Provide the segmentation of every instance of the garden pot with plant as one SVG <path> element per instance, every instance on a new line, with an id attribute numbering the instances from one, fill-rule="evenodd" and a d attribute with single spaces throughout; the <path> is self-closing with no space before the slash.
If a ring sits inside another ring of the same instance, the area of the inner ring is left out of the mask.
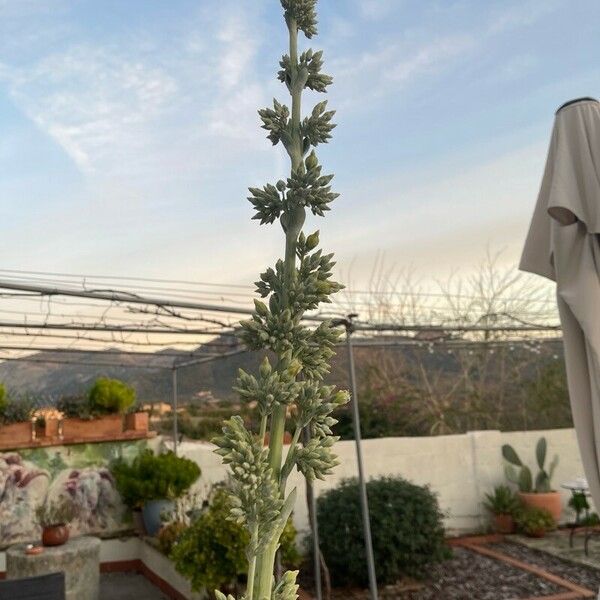
<path id="1" fill-rule="evenodd" d="M 58 438 L 60 431 L 60 413 L 57 409 L 51 408 L 45 408 L 34 411 L 33 417 L 35 430 L 35 438 L 40 439 L 44 438 L 49 439 Z"/>
<path id="2" fill-rule="evenodd" d="M 9 448 L 31 442 L 33 436 L 32 407 L 31 402 L 25 398 L 21 399 L 8 399 L 5 387 L 0 383 L 0 447 L 5 448 Z"/>
<path id="3" fill-rule="evenodd" d="M 556 454 L 552 460 L 546 472 L 545 465 L 547 450 L 547 440 L 543 437 L 538 440 L 535 453 L 539 471 L 534 479 L 528 466 L 523 463 L 514 448 L 508 444 L 502 445 L 502 454 L 507 463 L 505 470 L 507 479 L 518 486 L 518 496 L 525 506 L 547 510 L 558 524 L 562 511 L 562 503 L 560 493 L 551 488 L 551 480 L 559 460 Z"/>
<path id="4" fill-rule="evenodd" d="M 156 455 L 150 450 L 146 450 L 137 456 L 130 464 L 121 459 L 113 463 L 111 470 L 115 479 L 118 490 L 125 504 L 132 509 L 141 508 L 144 525 L 147 533 L 154 537 L 160 529 L 163 515 L 173 510 L 174 500 L 181 497 L 194 483 L 200 475 L 200 469 L 196 463 L 188 459 L 176 456 L 172 451 Z"/>
<path id="5" fill-rule="evenodd" d="M 547 510 L 539 507 L 523 506 L 515 515 L 515 519 L 518 530 L 530 537 L 541 538 L 545 536 L 545 533 L 556 528 L 556 522 L 552 514 Z"/>
<path id="6" fill-rule="evenodd" d="M 69 538 L 69 524 L 77 515 L 77 509 L 74 503 L 68 499 L 64 498 L 52 503 L 46 503 L 39 506 L 36 513 L 39 523 L 42 528 L 42 542 L 44 546 L 58 546 L 67 542 Z"/>
<path id="7" fill-rule="evenodd" d="M 514 516 L 520 505 L 519 501 L 512 490 L 507 485 L 500 485 L 495 487 L 493 493 L 486 494 L 484 504 L 485 508 L 493 515 L 494 529 L 497 533 L 504 534 L 512 534 L 515 530 L 515 525 Z"/>
<path id="8" fill-rule="evenodd" d="M 62 423 L 62 434 L 64 439 L 74 439 L 105 438 L 118 437 L 123 431 L 123 425 L 124 415 L 135 402 L 135 390 L 121 381 L 102 377 L 96 380 L 86 397 L 64 398 L 57 405 L 65 417 Z"/>

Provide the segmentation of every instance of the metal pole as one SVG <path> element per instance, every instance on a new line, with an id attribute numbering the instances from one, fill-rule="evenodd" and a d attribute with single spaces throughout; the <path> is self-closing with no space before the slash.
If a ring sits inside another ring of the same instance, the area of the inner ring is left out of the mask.
<path id="1" fill-rule="evenodd" d="M 317 513 L 316 498 L 313 483 L 306 479 L 306 486 L 308 509 L 313 543 L 314 565 L 314 573 L 316 600 L 322 600 L 322 585 L 319 536 Z M 304 433 L 304 440 L 305 446 L 310 440 L 310 433 L 307 428 Z"/>
<path id="2" fill-rule="evenodd" d="M 352 322 L 347 320 L 346 327 L 348 356 L 351 390 L 353 423 L 358 467 L 360 495 L 367 560 L 367 565 L 371 600 L 378 600 L 378 594 L 371 531 L 365 475 L 362 454 L 360 420 L 356 379 L 355 367 L 351 335 L 352 335 Z"/>
<path id="3" fill-rule="evenodd" d="M 173 400 L 172 404 L 173 416 L 173 450 L 176 456 L 177 454 L 178 430 L 178 404 L 177 381 L 177 368 L 174 367 L 172 370 L 172 382 Z"/>

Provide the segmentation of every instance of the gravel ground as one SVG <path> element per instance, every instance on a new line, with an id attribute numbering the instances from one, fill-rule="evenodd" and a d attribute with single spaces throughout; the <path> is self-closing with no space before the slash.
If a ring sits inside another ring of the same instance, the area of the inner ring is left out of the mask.
<path id="1" fill-rule="evenodd" d="M 572 582 L 592 590 L 597 590 L 600 586 L 600 570 L 577 564 L 519 544 L 507 542 L 506 543 L 494 544 L 493 548 L 500 552 L 545 569 L 552 573 Z"/>
<path id="2" fill-rule="evenodd" d="M 406 589 L 408 585 L 389 586 L 380 591 L 380 597 L 385 600 L 508 600 L 519 598 L 557 594 L 565 591 L 564 588 L 504 563 L 473 552 L 463 548 L 454 548 L 452 558 L 433 568 L 430 581 L 421 583 L 421 589 L 410 591 Z M 351 590 L 335 590 L 332 596 L 335 600 L 361 600 L 368 597 L 365 591 Z"/>

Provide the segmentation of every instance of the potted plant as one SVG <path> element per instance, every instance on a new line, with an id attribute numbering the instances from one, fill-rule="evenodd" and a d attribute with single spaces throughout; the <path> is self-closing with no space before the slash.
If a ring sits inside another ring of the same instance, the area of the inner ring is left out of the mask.
<path id="1" fill-rule="evenodd" d="M 117 436 L 123 432 L 123 416 L 135 401 L 135 389 L 118 380 L 101 377 L 96 380 L 89 391 L 87 397 L 68 397 L 60 400 L 57 406 L 65 416 L 62 425 L 62 434 L 64 439 L 71 439 L 108 438 Z"/>
<path id="2" fill-rule="evenodd" d="M 497 533 L 504 534 L 509 534 L 514 533 L 515 528 L 514 515 L 520 505 L 519 501 L 512 490 L 507 485 L 500 485 L 495 487 L 493 493 L 486 494 L 484 504 L 485 508 L 493 515 L 494 521 L 494 528 Z"/>
<path id="3" fill-rule="evenodd" d="M 67 542 L 69 538 L 69 524 L 77 515 L 77 510 L 75 504 L 67 498 L 62 498 L 52 503 L 44 503 L 37 508 L 36 513 L 39 522 L 42 528 L 42 542 L 44 546 L 58 546 Z"/>
<path id="4" fill-rule="evenodd" d="M 200 469 L 196 463 L 186 458 L 176 456 L 172 451 L 156 455 L 149 449 L 141 453 L 129 464 L 122 459 L 114 462 L 111 469 L 118 489 L 126 505 L 133 509 L 141 507 L 144 525 L 148 534 L 152 536 L 156 535 L 160 529 L 162 521 L 161 517 L 164 513 L 172 511 L 174 507 L 174 500 L 181 497 L 190 488 L 200 475 Z"/>
<path id="5" fill-rule="evenodd" d="M 0 447 L 5 448 L 14 447 L 31 442 L 33 434 L 32 412 L 32 406 L 30 401 L 26 398 L 18 399 L 9 399 L 4 386 L 0 383 Z"/>
<path id="6" fill-rule="evenodd" d="M 502 445 L 502 454 L 507 463 L 505 470 L 507 479 L 518 486 L 518 495 L 522 502 L 527 506 L 540 508 L 548 510 L 557 523 L 562 513 L 562 505 L 560 493 L 552 489 L 551 480 L 559 460 L 556 454 L 546 471 L 545 465 L 547 450 L 547 440 L 543 437 L 537 441 L 535 454 L 539 470 L 534 480 L 532 473 L 528 466 L 523 463 L 514 448 L 508 444 Z"/>
<path id="7" fill-rule="evenodd" d="M 538 507 L 524 506 L 521 510 L 516 513 L 515 519 L 518 530 L 530 537 L 540 538 L 545 536 L 546 532 L 556 528 L 556 522 L 552 514 L 548 510 Z"/>
<path id="8" fill-rule="evenodd" d="M 60 423 L 60 413 L 57 409 L 48 407 L 36 410 L 33 414 L 35 437 L 36 439 L 45 438 L 55 438 L 59 437 Z"/>

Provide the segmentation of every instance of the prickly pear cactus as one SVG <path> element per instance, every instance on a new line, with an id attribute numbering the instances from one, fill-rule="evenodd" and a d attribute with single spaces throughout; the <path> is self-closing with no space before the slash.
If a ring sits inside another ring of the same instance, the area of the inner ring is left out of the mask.
<path id="1" fill-rule="evenodd" d="M 326 321 L 311 329 L 301 325 L 304 313 L 315 309 L 343 287 L 332 280 L 333 256 L 320 251 L 318 231 L 307 236 L 302 232 L 307 210 L 322 217 L 337 196 L 331 189 L 332 175 L 323 175 L 314 147 L 329 141 L 334 126 L 327 102 L 319 102 L 304 119 L 300 108 L 304 89 L 325 93 L 333 78 L 322 73 L 322 52 L 298 51 L 299 32 L 311 39 L 316 33 L 316 0 L 281 0 L 289 36 L 289 53 L 281 58 L 278 79 L 286 86 L 291 98 L 290 108 L 274 99 L 273 107 L 258 111 L 270 142 L 283 144 L 291 160 L 290 177 L 259 188 L 250 188 L 250 201 L 261 224 L 280 223 L 285 235 L 285 256 L 263 273 L 256 284 L 258 293 L 266 302 L 255 300 L 255 310 L 251 319 L 242 323 L 243 339 L 250 350 L 271 350 L 277 358 L 273 363 L 265 358 L 256 376 L 240 370 L 236 388 L 242 400 L 256 401 L 260 419 L 259 431 L 247 431 L 241 418 L 235 417 L 224 423 L 223 434 L 214 440 L 218 447 L 216 451 L 231 468 L 234 507 L 232 517 L 247 527 L 250 537 L 247 555 L 249 564 L 247 592 L 243 600 L 293 600 L 297 597 L 296 572 L 286 572 L 280 581 L 274 582 L 274 564 L 281 534 L 294 506 L 296 491 L 286 492 L 286 481 L 295 466 L 308 479 L 324 479 L 338 462 L 331 449 L 335 441 L 330 428 L 337 422 L 331 415 L 335 408 L 348 401 L 348 393 L 323 384 L 339 333 Z M 294 433 L 287 457 L 283 460 L 283 439 L 286 429 Z M 299 443 L 304 429 L 310 431 L 310 441 L 304 447 Z M 268 428 L 269 447 L 263 447 Z M 219 600 L 233 600 L 220 594 L 216 595 Z"/>

